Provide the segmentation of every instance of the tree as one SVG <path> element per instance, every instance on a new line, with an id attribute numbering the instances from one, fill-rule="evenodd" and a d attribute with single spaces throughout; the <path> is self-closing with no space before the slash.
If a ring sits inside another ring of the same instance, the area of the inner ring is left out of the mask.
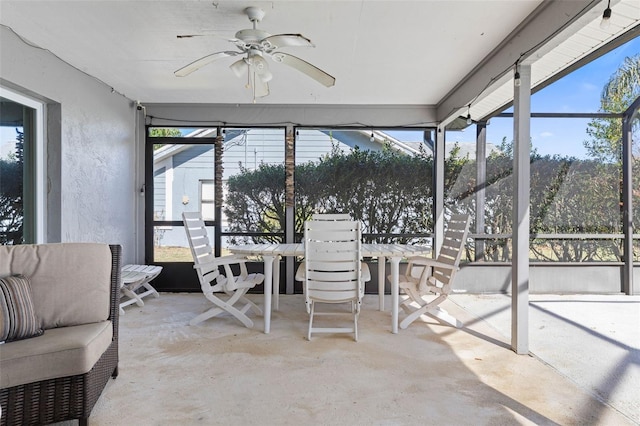
<path id="1" fill-rule="evenodd" d="M 230 177 L 227 184 L 228 191 L 223 209 L 228 221 L 228 231 L 233 232 L 280 233 L 285 227 L 285 204 L 284 165 L 269 165 L 262 163 L 257 169 L 253 170 L 241 167 L 241 173 Z M 260 237 L 253 237 L 253 242 L 280 242 L 280 238 L 276 235 L 268 235 Z M 239 237 L 234 237 L 231 242 L 236 243 L 241 242 Z"/>
<path id="2" fill-rule="evenodd" d="M 24 133 L 16 129 L 17 136 L 16 150 L 15 154 L 6 159 L 0 159 L 0 245 L 4 245 L 19 244 L 23 243 L 23 219 L 24 215 L 23 194 L 23 177 L 24 141 Z"/>
<path id="3" fill-rule="evenodd" d="M 313 213 L 350 212 L 354 218 L 362 221 L 364 225 L 363 233 L 385 234 L 423 234 L 432 231 L 432 157 L 428 155 L 408 156 L 386 146 L 381 151 L 367 151 L 354 148 L 345 153 L 335 145 L 332 151 L 315 162 L 297 165 L 295 170 L 296 202 L 295 232 L 302 233 L 304 221 L 310 218 Z M 281 232 L 285 228 L 284 183 L 284 165 L 261 165 L 255 170 L 242 169 L 241 173 L 229 178 L 224 210 L 231 232 Z M 377 242 L 407 242 L 412 237 L 395 238 L 383 235 L 370 240 Z M 270 242 L 280 237 L 276 235 L 252 237 L 254 242 Z M 420 237 L 411 241 L 425 241 L 427 237 Z"/>
<path id="4" fill-rule="evenodd" d="M 620 231 L 618 166 L 591 160 L 581 160 L 570 157 L 541 155 L 532 149 L 530 179 L 530 229 L 533 234 L 615 233 Z M 485 231 L 489 234 L 512 234 L 513 193 L 513 144 L 504 138 L 499 150 L 490 154 L 487 159 L 485 190 Z M 563 239 L 534 239 L 531 243 L 531 259 L 543 261 L 559 261 L 572 262 L 620 259 L 620 249 L 615 240 Z M 458 212 L 475 213 L 475 193 L 478 187 L 475 181 L 475 164 L 471 160 L 456 172 L 453 166 L 448 182 L 455 182 L 454 186 L 444 190 L 448 195 L 445 204 Z M 509 261 L 511 257 L 510 246 L 506 237 L 486 240 L 484 246 L 484 259 L 494 261 Z"/>
<path id="5" fill-rule="evenodd" d="M 178 137 L 182 134 L 179 128 L 151 128 L 149 132 L 149 137 Z M 165 145 L 162 144 L 154 144 L 154 151 Z"/>
<path id="6" fill-rule="evenodd" d="M 627 57 L 618 69 L 610 78 L 603 88 L 600 103 L 600 112 L 613 113 L 622 113 L 630 106 L 632 102 L 640 96 L 640 54 L 631 57 Z M 603 162 L 621 163 L 622 123 L 619 118 L 599 118 L 591 120 L 587 127 L 587 135 L 591 138 L 583 143 L 590 156 Z M 633 131 L 634 135 L 638 135 L 638 125 L 636 120 Z M 634 146 L 634 152 L 638 155 L 638 147 Z M 632 138 L 637 141 L 637 137 Z"/>

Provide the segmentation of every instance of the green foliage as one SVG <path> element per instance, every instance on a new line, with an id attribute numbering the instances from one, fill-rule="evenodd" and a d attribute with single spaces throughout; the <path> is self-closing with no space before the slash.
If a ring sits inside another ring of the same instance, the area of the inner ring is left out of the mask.
<path id="1" fill-rule="evenodd" d="M 24 216 L 23 193 L 23 184 L 24 134 L 17 129 L 16 130 L 17 135 L 16 154 L 7 159 L 0 159 L 0 245 L 15 244 L 19 244 L 23 243 L 23 220 Z"/>
<path id="2" fill-rule="evenodd" d="M 364 151 L 356 148 L 344 153 L 335 146 L 332 151 L 315 162 L 298 165 L 295 172 L 296 206 L 295 231 L 301 234 L 304 222 L 314 213 L 347 212 L 364 224 L 363 233 L 396 234 L 425 233 L 432 231 L 432 157 L 426 155 L 413 157 L 402 154 L 388 147 L 380 151 Z M 285 226 L 284 185 L 284 165 L 262 165 L 255 171 L 245 169 L 238 175 L 229 178 L 227 195 L 224 210 L 229 222 L 229 232 L 282 232 Z M 255 242 L 278 241 L 278 235 L 252 237 Z M 407 240 L 383 236 L 373 239 L 377 242 L 401 242 Z"/>
<path id="3" fill-rule="evenodd" d="M 621 232 L 619 165 L 559 156 L 544 156 L 532 151 L 530 159 L 530 233 L 537 234 L 617 233 Z M 511 235 L 513 218 L 513 151 L 512 144 L 503 139 L 500 149 L 487 157 L 487 177 L 485 187 L 485 233 Z M 547 261 L 588 261 L 621 259 L 621 248 L 618 241 L 608 240 L 593 241 L 568 238 L 553 240 L 533 238 L 531 249 L 532 260 Z M 457 173 L 455 186 L 470 188 L 466 193 L 459 192 L 457 197 L 448 196 L 446 205 L 459 212 L 465 212 L 475 216 L 475 161 L 470 161 L 466 168 Z M 484 259 L 494 261 L 510 261 L 510 248 L 507 238 L 497 238 L 485 241 Z"/>
<path id="4" fill-rule="evenodd" d="M 177 137 L 181 136 L 181 131 L 177 128 L 151 128 L 149 131 L 149 137 Z M 154 151 L 165 145 L 162 144 L 154 144 Z"/>
<path id="5" fill-rule="evenodd" d="M 364 234 L 381 234 L 365 238 L 366 242 L 425 243 L 429 237 L 409 237 L 402 234 L 427 234 L 433 231 L 433 158 L 429 155 L 408 156 L 386 146 L 380 151 L 366 151 L 356 148 L 344 152 L 334 145 L 333 150 L 316 161 L 298 165 L 295 171 L 296 206 L 295 231 L 301 234 L 304 222 L 315 213 L 347 212 L 362 222 Z M 531 233 L 538 234 L 614 233 L 620 232 L 619 185 L 619 166 L 595 161 L 556 156 L 542 156 L 534 152 L 531 156 Z M 279 242 L 285 226 L 284 183 L 284 165 L 262 165 L 256 170 L 242 169 L 241 174 L 230 177 L 224 211 L 229 221 L 229 231 L 237 232 L 272 233 L 271 235 L 236 238 L 234 242 Z M 485 232 L 489 234 L 511 234 L 513 205 L 513 145 L 503 140 L 500 151 L 492 153 L 487 160 L 487 181 L 485 185 Z M 559 239 L 554 241 L 534 239 L 531 253 L 534 260 L 551 261 L 588 261 L 621 259 L 621 247 L 615 241 L 599 240 Z M 455 146 L 445 164 L 445 206 L 449 213 L 468 213 L 475 217 L 475 196 L 480 187 L 475 180 L 476 160 L 459 157 L 459 149 Z M 511 249 L 505 237 L 484 241 L 484 259 L 496 261 L 510 261 Z"/>
<path id="6" fill-rule="evenodd" d="M 334 146 L 333 151 L 315 163 L 310 163 L 296 168 L 296 205 L 302 214 L 296 220 L 296 231 L 301 233 L 303 223 L 314 213 L 349 212 L 354 218 L 363 222 L 363 233 L 386 234 L 405 234 L 429 232 L 432 228 L 432 158 L 426 155 L 413 157 L 402 154 L 386 146 L 380 151 L 361 150 L 357 147 L 345 153 Z M 390 242 L 389 237 L 377 237 L 371 242 Z"/>
<path id="7" fill-rule="evenodd" d="M 640 95 L 640 54 L 631 57 L 627 57 L 621 66 L 610 78 L 602 90 L 600 112 L 615 113 L 623 113 Z M 622 127 L 622 121 L 618 118 L 598 118 L 590 121 L 587 128 L 588 140 L 583 143 L 590 156 L 600 161 L 612 163 L 620 163 L 621 159 Z M 634 142 L 638 140 L 639 127 L 637 119 L 633 125 Z M 639 150 L 637 144 L 633 150 L 636 154 Z"/>
<path id="8" fill-rule="evenodd" d="M 228 194 L 225 201 L 224 212 L 228 220 L 229 225 L 228 232 L 260 232 L 273 233 L 282 232 L 285 226 L 285 204 L 284 165 L 272 165 L 260 164 L 256 170 L 251 170 L 241 167 L 241 173 L 230 177 L 228 181 Z M 253 237 L 253 242 L 280 242 L 280 238 L 276 235 L 268 235 L 259 237 Z M 231 243 L 239 243 L 246 242 L 246 238 L 233 238 Z"/>

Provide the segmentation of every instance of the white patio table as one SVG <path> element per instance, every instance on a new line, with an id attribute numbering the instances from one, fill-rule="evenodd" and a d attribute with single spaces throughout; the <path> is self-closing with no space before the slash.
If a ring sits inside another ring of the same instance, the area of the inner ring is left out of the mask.
<path id="1" fill-rule="evenodd" d="M 362 243 L 361 247 L 362 257 L 374 257 L 378 259 L 379 310 L 384 310 L 385 263 L 388 257 L 391 265 L 392 325 L 392 333 L 398 333 L 399 285 L 399 264 L 402 258 L 417 255 L 426 255 L 431 253 L 431 248 L 423 246 L 394 244 L 366 244 Z M 274 285 L 274 277 L 279 277 L 279 262 L 273 262 L 280 257 L 289 256 L 304 257 L 304 247 L 301 243 L 284 244 L 256 244 L 232 246 L 227 248 L 233 253 L 247 255 L 262 256 L 264 264 L 264 332 L 269 334 L 271 314 L 272 292 L 275 297 L 275 309 L 278 310 L 278 303 L 279 291 L 278 284 Z"/>

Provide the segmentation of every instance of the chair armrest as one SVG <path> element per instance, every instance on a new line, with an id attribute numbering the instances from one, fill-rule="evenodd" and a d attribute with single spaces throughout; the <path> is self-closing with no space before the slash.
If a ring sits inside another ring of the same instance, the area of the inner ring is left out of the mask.
<path id="1" fill-rule="evenodd" d="M 247 262 L 246 258 L 234 255 L 228 255 L 230 256 L 225 256 L 217 258 L 213 261 L 196 264 L 193 265 L 194 269 L 206 268 L 211 267 L 228 265 L 237 264 L 243 264 Z"/>
<path id="2" fill-rule="evenodd" d="M 112 323 L 113 330 L 112 341 L 118 341 L 119 321 L 119 311 L 120 289 L 122 283 L 121 274 L 122 252 L 122 245 L 112 244 L 109 247 L 112 255 L 111 276 L 110 312 L 110 319 Z"/>
<path id="3" fill-rule="evenodd" d="M 458 267 L 454 265 L 449 264 L 437 261 L 438 260 L 422 257 L 415 256 L 417 257 L 412 257 L 408 258 L 409 263 L 416 265 L 424 266 L 441 268 L 448 269 L 457 269 Z"/>

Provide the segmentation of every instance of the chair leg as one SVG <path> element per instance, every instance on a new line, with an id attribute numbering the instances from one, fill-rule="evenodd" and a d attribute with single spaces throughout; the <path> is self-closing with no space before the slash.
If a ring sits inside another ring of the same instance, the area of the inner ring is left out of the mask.
<path id="1" fill-rule="evenodd" d="M 256 305 L 256 304 L 245 297 L 244 296 L 240 298 L 241 303 L 244 303 L 246 307 L 248 305 L 253 312 L 259 315 L 260 315 L 264 314 L 260 307 Z"/>
<path id="2" fill-rule="evenodd" d="M 445 310 L 437 305 L 441 303 L 449 296 L 445 295 L 440 295 L 430 302 L 427 302 L 418 295 L 410 294 L 410 299 L 407 299 L 400 304 L 406 311 L 409 305 L 406 301 L 419 303 L 420 307 L 412 311 L 400 324 L 400 328 L 405 329 L 414 321 L 425 314 L 432 317 L 445 325 L 450 325 L 456 328 L 460 328 L 463 324 Z M 417 299 L 413 296 L 417 296 Z"/>
<path id="3" fill-rule="evenodd" d="M 310 342 L 311 338 L 312 328 L 313 324 L 313 320 L 315 308 L 315 304 L 313 301 L 311 302 L 310 313 L 309 323 L 308 334 L 307 338 Z"/>
<path id="4" fill-rule="evenodd" d="M 437 306 L 429 310 L 425 313 L 431 316 L 439 321 L 444 324 L 452 326 L 456 328 L 461 328 L 464 324 L 458 320 L 441 307 Z"/>
<path id="5" fill-rule="evenodd" d="M 129 286 L 125 285 L 121 288 L 121 292 L 132 300 L 131 304 L 132 303 L 136 303 L 135 304 L 140 307 L 144 306 L 144 303 L 141 297 L 133 290 L 132 291 L 133 286 L 129 285 Z"/>
<path id="6" fill-rule="evenodd" d="M 410 297 L 408 297 L 401 301 L 399 305 L 402 310 L 407 314 L 409 314 L 414 311 L 410 308 L 410 304 L 414 302 L 413 301 Z"/>
<path id="7" fill-rule="evenodd" d="M 354 308 L 354 339 L 357 343 L 358 339 L 358 315 L 359 315 L 358 311 Z"/>
<path id="8" fill-rule="evenodd" d="M 215 296 L 209 299 L 210 301 L 235 317 L 240 321 L 248 328 L 253 327 L 253 321 L 242 312 L 233 306 L 242 295 L 237 291 L 227 302 L 223 301 Z"/>
<path id="9" fill-rule="evenodd" d="M 216 316 L 224 312 L 227 312 L 239 320 L 248 328 L 253 328 L 253 321 L 244 313 L 250 308 L 252 303 L 246 299 L 245 300 L 250 303 L 246 305 L 243 308 L 239 309 L 234 306 L 240 299 L 244 299 L 243 296 L 246 292 L 246 290 L 237 290 L 229 299 L 225 301 L 212 294 L 206 294 L 207 299 L 216 306 L 206 311 L 192 319 L 189 324 L 191 325 L 195 325 L 203 321 Z"/>
<path id="10" fill-rule="evenodd" d="M 208 319 L 216 316 L 224 312 L 224 310 L 216 307 L 213 307 L 202 313 L 190 320 L 189 325 L 195 325 Z"/>

